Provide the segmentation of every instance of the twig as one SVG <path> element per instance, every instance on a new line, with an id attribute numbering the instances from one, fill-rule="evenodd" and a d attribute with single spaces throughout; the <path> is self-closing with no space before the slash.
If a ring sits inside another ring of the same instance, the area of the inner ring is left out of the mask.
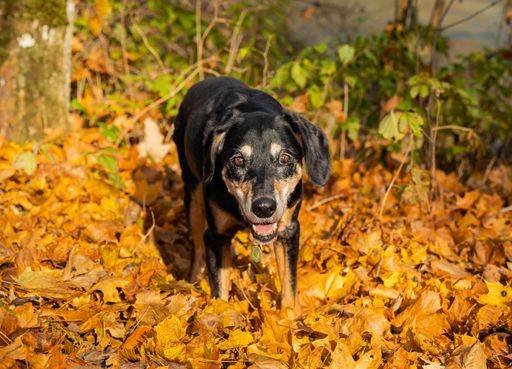
<path id="1" fill-rule="evenodd" d="M 196 0 L 196 36 L 197 58 L 197 62 L 199 66 L 199 71 L 200 79 L 203 80 L 205 76 L 204 75 L 205 70 L 203 66 L 204 43 L 205 43 L 207 37 L 215 25 L 219 20 L 218 14 L 219 10 L 219 2 L 220 1 L 216 0 L 214 4 L 214 12 L 213 17 L 206 28 L 202 34 L 201 31 L 201 6 L 202 0 Z"/>
<path id="2" fill-rule="evenodd" d="M 201 37 L 202 41 L 203 46 L 204 42 L 212 29 L 219 20 L 218 14 L 219 10 L 219 0 L 216 0 L 214 4 L 214 14 L 212 19 L 206 28 Z"/>
<path id="3" fill-rule="evenodd" d="M 311 211 L 329 202 L 333 201 L 342 197 L 346 196 L 346 194 L 337 194 L 325 198 L 321 200 L 320 200 L 308 208 L 309 211 Z"/>
<path id="4" fill-rule="evenodd" d="M 449 4 L 446 7 L 444 11 L 439 20 L 438 27 L 440 27 L 443 22 L 449 11 L 453 5 L 455 1 L 456 0 L 451 0 Z"/>
<path id="5" fill-rule="evenodd" d="M 487 166 L 484 173 L 483 177 L 481 181 L 481 185 L 483 186 L 487 180 L 488 177 L 491 170 L 495 163 L 497 158 L 495 157 L 494 156 Z"/>
<path id="6" fill-rule="evenodd" d="M 494 0 L 493 2 L 481 9 L 468 16 L 454 22 L 445 26 L 440 28 L 441 31 L 451 28 L 469 20 L 470 20 L 475 17 L 491 8 L 501 2 L 503 0 Z"/>
<path id="7" fill-rule="evenodd" d="M 177 95 L 185 86 L 188 82 L 194 78 L 199 72 L 198 65 L 183 81 L 176 85 L 176 83 L 169 93 L 165 96 L 158 99 L 147 106 L 140 112 L 132 118 L 132 122 L 136 122 L 149 111 L 154 108 Z"/>
<path id="8" fill-rule="evenodd" d="M 1 331 L 0 332 L 0 337 L 7 343 L 5 344 L 9 344 L 13 342 L 6 334 Z"/>
<path id="9" fill-rule="evenodd" d="M 240 34 L 243 21 L 248 13 L 248 9 L 244 9 L 241 13 L 238 19 L 233 32 L 230 43 L 230 49 L 226 66 L 225 70 L 228 75 L 233 68 L 236 57 L 242 38 Z"/>
<path id="10" fill-rule="evenodd" d="M 435 125 L 432 129 L 432 139 L 431 162 L 431 183 L 433 183 L 431 189 L 435 189 L 436 171 L 436 146 L 437 134 L 439 125 L 441 110 L 441 104 L 439 100 L 440 99 L 436 99 L 436 103 L 437 109 L 436 116 Z M 431 192 L 435 193 L 434 191 Z"/>
<path id="11" fill-rule="evenodd" d="M 349 91 L 349 87 L 346 81 L 344 83 L 344 107 L 343 105 L 344 111 L 344 117 L 347 122 L 348 119 L 348 107 Z M 340 154 L 339 158 L 340 160 L 344 160 L 345 153 L 346 139 L 346 134 L 345 130 L 341 129 L 340 146 Z"/>
<path id="12" fill-rule="evenodd" d="M 473 129 L 466 127 L 459 126 L 455 125 L 443 125 L 445 126 L 440 126 L 433 128 L 434 131 L 447 130 L 451 129 L 452 130 L 458 130 L 474 134 L 477 138 L 478 137 Z"/>
<path id="13" fill-rule="evenodd" d="M 378 217 L 381 218 L 383 213 L 385 204 L 388 196 L 401 171 L 404 165 L 408 158 L 410 151 L 411 151 L 413 142 L 412 137 L 410 137 L 410 140 L 409 145 L 402 161 L 387 189 L 382 201 L 381 204 Z"/>
<path id="14" fill-rule="evenodd" d="M 501 214 L 512 211 L 512 206 L 507 206 L 509 207 L 505 207 L 500 210 L 500 212 Z"/>
<path id="15" fill-rule="evenodd" d="M 138 25 L 134 23 L 133 25 L 134 29 L 139 35 L 142 39 L 145 46 L 148 50 L 153 56 L 156 60 L 163 71 L 167 70 L 166 69 L 157 51 L 152 47 L 147 38 L 143 32 Z"/>
<path id="16" fill-rule="evenodd" d="M 269 66 L 268 59 L 268 55 L 272 38 L 272 34 L 267 39 L 264 52 L 263 54 L 264 62 L 263 74 L 262 79 L 262 87 L 266 87 L 267 82 L 268 66 Z"/>
<path id="17" fill-rule="evenodd" d="M 152 219 L 152 224 L 147 231 L 143 236 L 142 239 L 142 243 L 146 243 L 147 239 L 153 231 L 155 228 L 156 224 L 154 215 L 153 211 L 150 210 L 151 215 Z"/>
<path id="18" fill-rule="evenodd" d="M 126 46 L 126 31 L 125 10 L 125 3 L 126 2 L 122 1 L 121 6 L 121 20 L 122 24 L 121 31 L 121 48 L 123 64 L 124 73 L 129 74 L 128 62 Z"/>
<path id="19" fill-rule="evenodd" d="M 200 79 L 203 80 L 204 78 L 204 72 L 202 68 L 203 46 L 203 41 L 201 31 L 201 10 L 202 0 L 195 0 L 195 14 L 196 36 L 197 60 L 198 66 L 198 70 Z"/>

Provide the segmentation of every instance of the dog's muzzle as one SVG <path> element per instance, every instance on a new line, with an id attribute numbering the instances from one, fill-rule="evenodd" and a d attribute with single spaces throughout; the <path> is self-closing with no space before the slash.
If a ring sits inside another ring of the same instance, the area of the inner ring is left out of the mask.
<path id="1" fill-rule="evenodd" d="M 252 213 L 259 218 L 262 222 L 251 222 L 252 224 L 251 230 L 254 238 L 260 243 L 267 243 L 272 241 L 277 235 L 277 222 L 273 218 L 276 212 L 277 206 L 277 202 L 271 197 L 262 196 L 257 198 L 252 201 L 251 208 Z"/>

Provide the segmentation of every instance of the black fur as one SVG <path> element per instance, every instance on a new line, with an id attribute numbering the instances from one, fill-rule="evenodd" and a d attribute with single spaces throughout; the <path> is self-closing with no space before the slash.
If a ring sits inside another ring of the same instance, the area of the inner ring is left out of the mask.
<path id="1" fill-rule="evenodd" d="M 202 183 L 207 226 L 204 236 L 208 274 L 214 296 L 219 294 L 217 275 L 222 262 L 221 258 L 222 248 L 229 247 L 230 241 L 238 229 L 244 226 L 278 222 L 270 218 L 260 220 L 252 213 L 248 216 L 239 200 L 228 191 L 222 172 L 227 180 L 236 183 L 247 181 L 251 183 L 253 207 L 256 199 L 266 198 L 273 200 L 275 181 L 283 181 L 292 176 L 304 159 L 309 177 L 314 184 L 324 185 L 330 176 L 330 159 L 326 136 L 320 129 L 299 115 L 285 111 L 276 100 L 264 92 L 249 88 L 241 82 L 229 77 L 208 79 L 193 86 L 182 101 L 175 123 L 174 140 L 177 146 L 185 189 L 185 202 L 188 217 L 191 195 L 198 184 Z M 281 239 L 286 246 L 286 257 L 291 269 L 294 289 L 299 243 L 300 226 L 297 219 L 302 195 L 302 183 L 300 179 L 295 188 L 289 194 L 285 206 L 289 208 L 296 206 L 292 219 L 288 226 L 277 234 L 268 236 Z M 212 209 L 213 204 L 237 219 L 233 227 L 222 232 L 217 229 Z M 240 159 L 244 166 L 237 166 L 234 157 L 241 156 L 239 149 L 246 144 L 254 148 L 251 158 Z M 284 149 L 277 159 L 267 149 L 272 141 Z M 264 237 L 259 241 L 266 241 Z"/>

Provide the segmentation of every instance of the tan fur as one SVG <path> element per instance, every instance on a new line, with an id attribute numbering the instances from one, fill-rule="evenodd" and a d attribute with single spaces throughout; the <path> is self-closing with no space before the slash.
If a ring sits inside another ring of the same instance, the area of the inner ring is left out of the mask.
<path id="1" fill-rule="evenodd" d="M 191 199 L 189 207 L 191 235 L 194 245 L 194 260 L 191 269 L 190 278 L 191 282 L 196 282 L 200 277 L 204 269 L 205 263 L 205 248 L 203 236 L 206 228 L 206 223 L 204 206 L 203 191 L 202 185 L 200 183 L 196 188 L 191 195 Z"/>
<path id="2" fill-rule="evenodd" d="M 281 218 L 278 223 L 278 232 L 283 232 L 290 224 L 297 205 L 295 205 L 290 208 L 286 208 L 285 212 Z"/>
<path id="3" fill-rule="evenodd" d="M 252 148 L 252 147 L 248 145 L 245 145 L 240 148 L 240 152 L 244 155 L 245 158 L 249 158 L 252 154 L 253 149 Z"/>
<path id="4" fill-rule="evenodd" d="M 237 200 L 241 206 L 247 209 L 250 209 L 250 205 L 252 200 L 253 194 L 253 188 L 252 190 L 253 183 L 249 181 L 239 182 L 234 182 L 227 178 L 226 173 L 226 167 L 222 171 L 222 177 L 225 184 L 230 194 L 232 194 Z"/>
<path id="5" fill-rule="evenodd" d="M 272 142 L 270 146 L 270 151 L 271 155 L 275 158 L 277 158 L 277 157 L 281 151 L 282 150 L 282 146 L 280 144 Z"/>
<path id="6" fill-rule="evenodd" d="M 227 301 L 229 298 L 229 293 L 232 285 L 231 280 L 231 272 L 232 262 L 231 249 L 230 245 L 222 248 L 222 254 L 221 267 L 218 274 L 219 282 L 219 297 L 222 299 Z"/>
<path id="7" fill-rule="evenodd" d="M 296 292 L 293 291 L 290 267 L 289 268 L 288 258 L 285 245 L 277 239 L 273 244 L 278 270 L 278 274 L 280 279 L 281 289 L 281 308 L 287 308 L 292 309 L 295 317 L 299 317 L 301 313 L 300 303 L 297 296 Z"/>
<path id="8" fill-rule="evenodd" d="M 289 195 L 291 194 L 302 177 L 302 170 L 301 166 L 297 164 L 297 167 L 294 175 L 290 177 L 283 180 L 274 180 L 274 189 L 278 206 L 279 207 L 286 207 Z M 289 209 L 285 209 L 283 216 L 284 219 Z"/>
<path id="9" fill-rule="evenodd" d="M 240 224 L 240 220 L 239 220 L 219 207 L 216 203 L 210 202 L 209 204 L 215 223 L 216 229 L 219 234 L 223 234 L 230 229 L 239 224 Z"/>

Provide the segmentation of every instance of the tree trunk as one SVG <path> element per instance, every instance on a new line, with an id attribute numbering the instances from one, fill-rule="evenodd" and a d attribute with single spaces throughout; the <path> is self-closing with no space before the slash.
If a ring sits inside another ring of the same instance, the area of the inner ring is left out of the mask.
<path id="1" fill-rule="evenodd" d="M 65 131 L 68 125 L 68 117 L 70 89 L 72 20 L 73 5 L 70 0 L 0 0 L 0 136 L 6 136 L 13 141 L 40 140 L 49 131 Z"/>

